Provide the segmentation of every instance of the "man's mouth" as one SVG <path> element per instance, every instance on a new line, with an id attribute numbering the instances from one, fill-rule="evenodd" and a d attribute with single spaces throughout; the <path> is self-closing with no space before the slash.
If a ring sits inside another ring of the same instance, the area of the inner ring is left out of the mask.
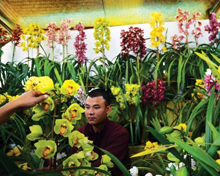
<path id="1" fill-rule="evenodd" d="M 95 117 L 88 117 L 89 122 L 90 121 L 94 121 L 95 119 Z"/>

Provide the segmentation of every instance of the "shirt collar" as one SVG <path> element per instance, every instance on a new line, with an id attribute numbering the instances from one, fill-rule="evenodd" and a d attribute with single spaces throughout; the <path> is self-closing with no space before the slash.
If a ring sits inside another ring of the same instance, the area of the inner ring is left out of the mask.
<path id="1" fill-rule="evenodd" d="M 97 134 L 101 133 L 109 121 L 109 120 L 107 117 L 106 120 L 104 122 L 103 126 L 100 128 L 102 129 L 100 129 L 95 133 L 92 127 L 92 125 L 90 125 L 90 130 L 89 131 L 93 134 Z"/>

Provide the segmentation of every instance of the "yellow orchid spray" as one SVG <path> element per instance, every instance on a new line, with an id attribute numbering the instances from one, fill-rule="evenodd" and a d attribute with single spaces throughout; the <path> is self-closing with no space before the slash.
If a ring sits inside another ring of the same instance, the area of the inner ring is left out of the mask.
<path id="1" fill-rule="evenodd" d="M 40 25 L 38 25 L 34 23 L 30 23 L 29 26 L 30 27 L 27 27 L 22 30 L 23 34 L 21 35 L 21 39 L 24 41 L 20 43 L 21 48 L 22 46 L 23 51 L 28 51 L 28 58 L 29 56 L 29 48 L 32 48 L 37 49 L 37 55 L 39 55 L 39 47 L 42 41 L 46 40 L 46 38 L 44 34 L 46 32 L 42 29 L 41 29 Z"/>
<path id="2" fill-rule="evenodd" d="M 164 37 L 163 33 L 165 30 L 164 26 L 163 28 L 164 22 L 162 20 L 162 14 L 158 12 L 154 12 L 150 14 L 151 20 L 150 25 L 152 29 L 152 31 L 150 33 L 150 37 L 151 47 L 156 47 L 157 49 L 157 61 L 159 61 L 159 47 L 161 43 L 162 45 L 165 41 L 165 35 Z M 165 51 L 166 51 L 165 47 L 163 47 L 162 50 Z"/>
<path id="3" fill-rule="evenodd" d="M 97 18 L 94 22 L 94 32 L 93 34 L 96 41 L 95 44 L 94 52 L 98 54 L 100 51 L 102 54 L 104 60 L 105 51 L 105 47 L 108 51 L 110 47 L 109 43 L 111 39 L 110 35 L 109 22 L 106 18 L 105 18 L 99 17 L 101 18 Z"/>

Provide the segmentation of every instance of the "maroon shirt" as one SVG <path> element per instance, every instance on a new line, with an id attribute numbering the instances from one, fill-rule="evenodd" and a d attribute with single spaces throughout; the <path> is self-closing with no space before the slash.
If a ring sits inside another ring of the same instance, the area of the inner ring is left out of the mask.
<path id="1" fill-rule="evenodd" d="M 88 139 L 93 141 L 93 144 L 99 147 L 108 151 L 118 158 L 128 169 L 130 166 L 130 160 L 128 150 L 129 152 L 129 134 L 127 130 L 123 127 L 115 122 L 107 119 L 101 130 L 97 131 L 97 133 L 95 133 L 91 125 L 90 124 L 86 124 L 86 125 L 79 128 L 78 131 L 82 133 L 86 136 L 88 137 Z M 101 161 L 101 157 L 104 153 L 95 147 L 94 150 L 99 156 L 98 160 L 92 161 L 92 165 L 93 167 L 97 167 L 100 165 Z M 122 173 L 118 167 L 114 164 L 114 168 L 110 169 L 112 175 L 114 176 L 118 176 L 122 175 Z"/>

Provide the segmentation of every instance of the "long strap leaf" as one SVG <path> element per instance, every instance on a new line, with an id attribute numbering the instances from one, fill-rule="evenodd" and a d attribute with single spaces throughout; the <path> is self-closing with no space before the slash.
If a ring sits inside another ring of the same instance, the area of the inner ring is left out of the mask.
<path id="1" fill-rule="evenodd" d="M 114 156 L 114 155 L 107 151 L 96 146 L 95 147 L 97 148 L 103 152 L 103 153 L 107 154 L 118 167 L 122 172 L 124 176 L 131 176 L 131 175 L 127 169 L 121 162 L 122 161 L 118 160 L 118 158 Z"/>
<path id="2" fill-rule="evenodd" d="M 209 143 L 212 143 L 213 139 L 212 141 L 212 135 L 210 125 L 209 127 L 208 122 L 212 123 L 213 120 L 212 120 L 214 105 L 215 107 L 215 100 L 214 102 L 215 96 L 215 91 L 213 88 L 213 90 L 210 97 L 209 96 L 209 101 L 206 114 L 206 118 L 205 131 L 205 140 L 207 144 L 206 147 L 206 151 L 208 150 L 210 146 Z"/>

